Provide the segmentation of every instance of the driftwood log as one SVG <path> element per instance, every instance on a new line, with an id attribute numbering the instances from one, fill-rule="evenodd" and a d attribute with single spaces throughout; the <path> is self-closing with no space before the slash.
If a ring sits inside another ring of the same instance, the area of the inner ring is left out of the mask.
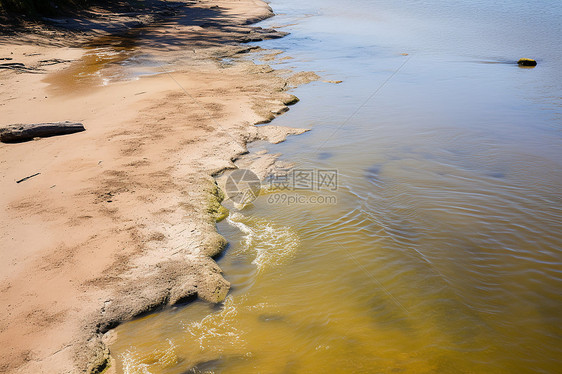
<path id="1" fill-rule="evenodd" d="M 64 122 L 29 124 L 18 124 L 0 128 L 0 141 L 6 143 L 14 143 L 27 141 L 37 137 L 47 137 L 74 133 L 84 131 L 85 129 L 82 123 L 79 123 L 66 121 Z"/>

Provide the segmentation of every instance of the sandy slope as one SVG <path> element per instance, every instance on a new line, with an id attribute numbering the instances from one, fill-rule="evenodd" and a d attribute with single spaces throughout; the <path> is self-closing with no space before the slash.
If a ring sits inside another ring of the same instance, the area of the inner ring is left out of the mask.
<path id="1" fill-rule="evenodd" d="M 0 43 L 0 57 L 10 57 L 29 66 L 40 66 L 40 61 L 55 58 L 74 61 L 41 67 L 46 70 L 40 74 L 0 71 L 0 125 L 67 120 L 84 122 L 86 132 L 16 144 L 0 144 L 0 241 L 3 260 L 0 264 L 0 301 L 2 309 L 0 324 L 0 372 L 29 373 L 63 373 L 88 372 L 105 364 L 109 353 L 102 342 L 103 333 L 116 324 L 161 305 L 172 304 L 194 295 L 213 302 L 223 299 L 230 286 L 211 257 L 219 253 L 225 243 L 215 229 L 214 219 L 219 213 L 220 194 L 211 175 L 225 168 L 233 167 L 232 160 L 245 151 L 246 142 L 260 138 L 278 141 L 295 130 L 273 127 L 261 131 L 252 124 L 273 118 L 272 112 L 281 112 L 292 96 L 285 92 L 286 81 L 266 66 L 257 66 L 238 57 L 249 49 L 237 43 L 257 36 L 245 23 L 271 15 L 266 4 L 252 0 L 233 1 L 199 1 L 168 20 L 145 29 L 130 54 L 140 50 L 157 62 L 149 69 L 157 75 L 101 86 L 103 74 L 122 68 L 108 64 L 97 76 L 95 71 L 80 77 L 96 57 L 82 48 L 65 47 L 76 41 L 67 35 L 50 40 L 43 37 L 2 39 Z M 36 173 L 42 173 L 20 184 L 15 181 Z M 220 63 L 222 57 L 231 57 L 235 63 Z"/>

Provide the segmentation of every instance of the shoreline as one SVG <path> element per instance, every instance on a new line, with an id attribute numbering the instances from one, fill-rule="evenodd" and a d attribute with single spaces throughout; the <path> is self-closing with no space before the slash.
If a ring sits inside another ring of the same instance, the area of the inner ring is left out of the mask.
<path id="1" fill-rule="evenodd" d="M 129 50 L 122 39 L 109 41 L 119 58 L 129 59 L 146 55 L 152 60 L 151 73 L 139 79 L 124 79 L 104 85 L 98 80 L 124 69 L 119 60 L 95 54 L 97 49 L 71 48 L 75 41 L 64 35 L 62 43 L 42 36 L 0 44 L 0 56 L 41 69 L 40 74 L 11 71 L 0 71 L 2 124 L 74 120 L 84 122 L 86 132 L 17 144 L 0 144 L 4 214 L 0 222 L 6 257 L 2 270 L 0 297 L 8 315 L 0 327 L 1 357 L 0 372 L 18 373 L 25 372 L 99 372 L 107 369 L 111 358 L 103 335 L 119 324 L 143 314 L 197 297 L 210 302 L 220 302 L 230 289 L 214 259 L 227 243 L 216 231 L 215 222 L 221 215 L 222 194 L 212 176 L 237 166 L 232 162 L 247 152 L 246 144 L 255 140 L 281 141 L 288 135 L 301 133 L 305 130 L 267 125 L 258 127 L 286 111 L 296 98 L 285 91 L 291 87 L 282 73 L 239 57 L 255 49 L 240 43 L 284 35 L 247 25 L 274 15 L 268 5 L 260 0 L 246 0 L 235 3 L 220 1 L 190 3 L 169 18 L 142 29 Z M 13 182 L 32 171 L 42 174 L 19 185 Z M 275 155 L 264 155 L 263 170 L 275 163 Z M 66 62 L 41 66 L 41 61 L 58 59 Z M 95 65 L 100 56 L 103 64 Z"/>

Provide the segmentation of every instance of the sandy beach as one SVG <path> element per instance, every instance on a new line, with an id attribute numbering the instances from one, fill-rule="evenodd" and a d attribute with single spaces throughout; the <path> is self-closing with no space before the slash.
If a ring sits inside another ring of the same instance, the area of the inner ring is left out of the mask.
<path id="1" fill-rule="evenodd" d="M 212 302 L 223 301 L 230 287 L 212 257 L 220 253 L 227 241 L 216 232 L 215 221 L 224 214 L 220 204 L 223 197 L 212 176 L 236 166 L 232 162 L 247 152 L 246 144 L 257 139 L 278 142 L 303 130 L 268 125 L 258 127 L 253 124 L 269 122 L 296 100 L 287 90 L 296 82 L 302 83 L 314 78 L 314 74 L 296 76 L 245 60 L 243 56 L 257 49 L 240 43 L 281 36 L 273 30 L 257 29 L 248 24 L 273 15 L 267 4 L 256 0 L 222 1 L 199 1 L 157 9 L 157 17 L 95 11 L 86 20 L 58 20 L 65 28 L 47 27 L 0 37 L 0 56 L 27 68 L 0 70 L 0 125 L 64 121 L 82 122 L 87 130 L 76 134 L 38 139 L 24 143 L 0 144 L 1 219 L 0 226 L 3 259 L 0 272 L 0 298 L 3 310 L 0 325 L 0 373 L 67 373 L 112 371 L 104 334 L 120 323 L 163 306 L 177 304 L 196 297 Z M 151 64 L 142 78 L 119 77 L 122 62 L 139 52 L 150 58 Z M 262 171 L 270 167 L 276 157 L 267 154 L 259 163 Z M 96 47 L 110 45 L 112 52 L 101 55 Z M 118 30 L 121 37 L 107 37 Z M 118 77 L 108 83 L 103 77 Z"/>

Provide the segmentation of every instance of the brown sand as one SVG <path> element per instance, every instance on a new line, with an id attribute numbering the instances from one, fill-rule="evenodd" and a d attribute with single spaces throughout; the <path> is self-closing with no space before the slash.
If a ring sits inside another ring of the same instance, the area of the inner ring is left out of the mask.
<path id="1" fill-rule="evenodd" d="M 293 97 L 283 90 L 307 77 L 283 78 L 267 66 L 254 64 L 240 57 L 251 49 L 239 42 L 277 36 L 245 25 L 272 15 L 268 6 L 257 0 L 221 1 L 200 1 L 176 12 L 175 16 L 143 29 L 141 37 L 131 47 L 119 39 L 97 39 L 100 46 L 109 41 L 122 46 L 122 55 L 100 55 L 96 49 L 73 48 L 77 34 L 61 32 L 4 38 L 0 42 L 0 58 L 9 57 L 30 67 L 45 69 L 38 74 L 8 70 L 0 71 L 0 125 L 71 120 L 84 123 L 86 132 L 15 144 L 0 144 L 0 203 L 3 209 L 0 224 L 3 261 L 0 265 L 0 297 L 3 315 L 0 324 L 0 372 L 21 373 L 66 373 L 91 372 L 106 365 L 109 353 L 103 342 L 103 334 L 118 324 L 146 312 L 196 296 L 214 303 L 223 299 L 229 288 L 212 256 L 219 254 L 226 242 L 216 231 L 215 220 L 221 213 L 221 194 L 212 176 L 222 170 L 235 167 L 232 161 L 246 152 L 246 143 L 260 138 L 276 142 L 302 130 L 270 126 L 254 127 L 254 123 L 266 123 L 284 110 Z M 104 76 L 117 76 L 123 68 L 113 64 L 140 51 L 159 63 L 151 66 L 152 76 L 101 85 Z M 51 65 L 41 61 L 55 59 L 72 60 Z M 15 181 L 36 173 L 40 174 L 21 183 Z M 79 40 L 91 38 L 92 33 L 86 33 Z M 272 156 L 263 165 L 271 165 Z M 233 63 L 220 59 L 230 57 Z"/>

